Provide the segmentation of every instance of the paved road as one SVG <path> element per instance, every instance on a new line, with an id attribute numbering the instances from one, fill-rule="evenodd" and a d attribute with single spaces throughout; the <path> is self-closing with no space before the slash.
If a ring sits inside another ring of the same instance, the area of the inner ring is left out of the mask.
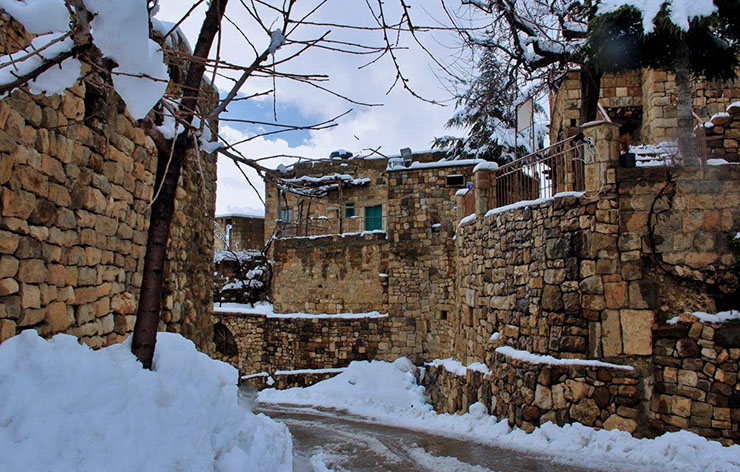
<path id="1" fill-rule="evenodd" d="M 525 472 L 548 471 L 579 472 L 584 470 L 552 463 L 546 458 L 527 455 L 509 450 L 441 437 L 420 432 L 365 422 L 360 418 L 334 412 L 282 405 L 270 405 L 258 404 L 255 411 L 264 413 L 288 426 L 294 438 L 295 472 L 351 471 L 356 472 L 372 471 L 407 472 L 421 471 L 466 472 Z"/>

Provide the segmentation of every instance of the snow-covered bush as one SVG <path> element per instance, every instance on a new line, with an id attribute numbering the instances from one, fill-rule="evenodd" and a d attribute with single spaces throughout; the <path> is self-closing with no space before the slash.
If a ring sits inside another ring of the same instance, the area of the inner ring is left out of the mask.
<path id="1" fill-rule="evenodd" d="M 271 278 L 271 268 L 267 259 L 264 254 L 256 250 L 233 251 L 229 250 L 216 250 L 214 260 L 215 264 L 214 281 L 214 302 L 230 302 L 251 304 L 268 300 Z"/>

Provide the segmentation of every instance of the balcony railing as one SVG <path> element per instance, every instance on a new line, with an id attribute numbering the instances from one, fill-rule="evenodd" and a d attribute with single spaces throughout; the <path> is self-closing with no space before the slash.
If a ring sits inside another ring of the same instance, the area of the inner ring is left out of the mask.
<path id="1" fill-rule="evenodd" d="M 318 217 L 312 217 L 298 221 L 278 221 L 278 237 L 301 237 L 353 233 L 359 233 L 365 231 L 372 231 L 385 230 L 386 226 L 386 215 L 369 217 L 357 216 L 342 218 L 341 222 L 338 218 Z"/>
<path id="2" fill-rule="evenodd" d="M 573 137 L 560 142 L 531 154 L 524 156 L 502 166 L 495 170 L 495 198 L 493 207 L 499 207 L 515 203 L 519 201 L 553 197 L 556 193 L 571 191 L 581 191 L 585 189 L 585 141 L 579 137 Z"/>

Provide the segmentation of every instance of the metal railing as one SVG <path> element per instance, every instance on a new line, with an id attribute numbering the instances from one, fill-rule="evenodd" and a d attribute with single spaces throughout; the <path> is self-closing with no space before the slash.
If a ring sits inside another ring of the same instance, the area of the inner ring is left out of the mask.
<path id="1" fill-rule="evenodd" d="M 517 159 L 498 168 L 495 172 L 495 207 L 499 207 L 525 200 L 532 200 L 540 198 L 549 198 L 560 192 L 575 191 L 581 191 L 585 189 L 585 147 L 586 143 L 580 135 L 559 142 L 544 149 Z"/>

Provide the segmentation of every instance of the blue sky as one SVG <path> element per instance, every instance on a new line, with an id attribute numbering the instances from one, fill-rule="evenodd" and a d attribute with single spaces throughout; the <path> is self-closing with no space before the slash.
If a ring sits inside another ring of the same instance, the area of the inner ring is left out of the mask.
<path id="1" fill-rule="evenodd" d="M 404 146 L 416 151 L 429 149 L 435 136 L 455 134 L 443 125 L 454 112 L 454 106 L 439 107 L 417 99 L 399 87 L 387 93 L 396 73 L 391 60 L 387 55 L 368 68 L 357 69 L 371 58 L 312 49 L 296 59 L 278 67 L 278 71 L 302 74 L 326 74 L 330 79 L 320 84 L 357 101 L 383 104 L 376 107 L 363 107 L 295 81 L 277 80 L 278 120 L 285 123 L 310 124 L 325 120 L 351 109 L 351 113 L 339 120 L 337 126 L 327 130 L 290 132 L 251 140 L 239 146 L 239 151 L 251 158 L 287 154 L 312 158 L 327 157 L 334 149 L 347 149 L 356 154 L 378 148 L 385 154 L 397 154 Z M 259 193 L 263 193 L 263 182 L 251 171 L 246 172 L 258 191 L 254 192 L 231 161 L 220 156 L 218 164 L 217 212 L 258 211 L 262 208 Z M 438 78 L 439 68 L 410 38 L 404 37 L 396 54 L 400 65 L 414 90 L 425 97 L 441 101 L 450 100 L 450 93 Z M 364 0 L 329 0 L 313 20 L 333 23 L 369 24 L 371 19 Z M 328 32 L 331 39 L 374 45 L 383 44 L 380 32 L 360 32 L 324 27 L 302 29 L 291 38 L 306 39 Z M 252 50 L 234 28 L 227 24 L 223 31 L 222 59 L 237 64 L 248 64 L 253 58 Z M 271 96 L 231 104 L 228 116 L 269 122 L 273 121 Z M 265 48 L 271 38 L 246 15 L 240 2 L 232 1 L 225 14 L 237 23 L 258 49 Z M 426 47 L 442 62 L 452 62 L 457 37 L 452 33 L 439 32 L 420 36 Z M 446 20 L 438 0 L 409 0 L 417 24 L 436 25 Z M 160 0 L 159 20 L 178 21 L 192 3 L 179 0 Z M 221 121 L 219 134 L 231 142 L 239 141 L 251 135 L 258 127 Z M 183 33 L 194 44 L 203 16 L 202 7 L 181 25 Z M 249 80 L 241 92 L 247 95 L 272 89 L 272 80 L 258 78 Z M 300 46 L 289 44 L 275 53 L 276 61 L 289 56 Z M 385 2 L 389 14 L 398 19 L 398 1 Z M 282 158 L 262 162 L 272 167 L 293 162 L 289 159 Z M 217 78 L 216 84 L 223 94 L 231 87 L 231 82 Z M 308 10 L 320 0 L 302 0 L 297 5 Z M 448 7 L 458 5 L 460 0 L 447 0 Z"/>

